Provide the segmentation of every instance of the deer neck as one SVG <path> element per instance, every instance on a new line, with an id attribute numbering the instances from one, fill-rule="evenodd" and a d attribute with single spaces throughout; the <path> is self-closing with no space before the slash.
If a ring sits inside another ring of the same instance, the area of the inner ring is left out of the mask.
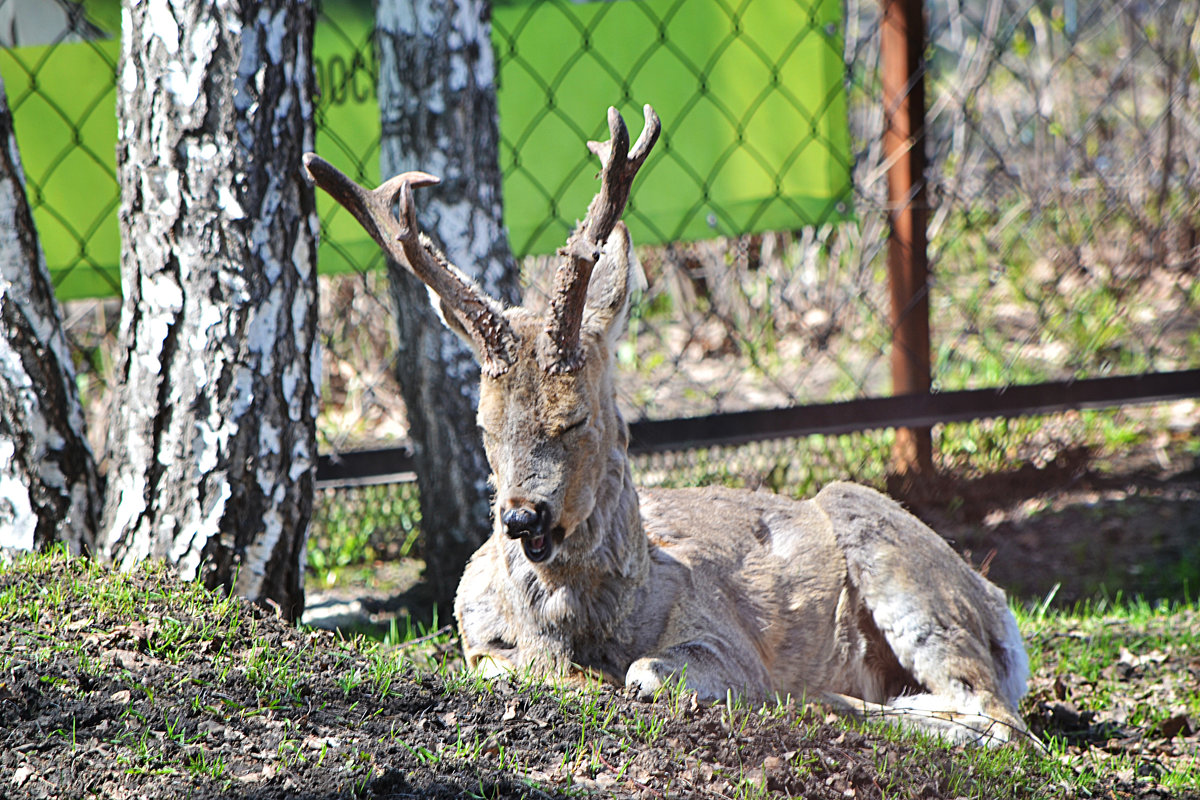
<path id="1" fill-rule="evenodd" d="M 645 583 L 649 569 L 648 542 L 642 525 L 638 497 L 624 448 L 614 447 L 605 467 L 592 512 L 567 538 L 558 557 L 547 565 L 533 565 L 524 560 L 519 548 L 508 548 L 509 571 L 521 596 L 518 601 L 532 610 L 540 635 L 554 635 L 563 631 L 584 639 L 609 640 L 620 630 L 620 624 L 632 611 L 639 588 Z"/>

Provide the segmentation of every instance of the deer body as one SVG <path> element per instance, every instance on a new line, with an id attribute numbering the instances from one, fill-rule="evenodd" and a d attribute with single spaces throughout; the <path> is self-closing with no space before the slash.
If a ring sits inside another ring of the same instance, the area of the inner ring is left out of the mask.
<path id="1" fill-rule="evenodd" d="M 833 483 L 811 501 L 798 502 L 772 494 L 716 488 L 649 491 L 643 494 L 644 522 L 605 536 L 607 562 L 628 564 L 625 574 L 573 568 L 569 554 L 557 566 L 533 567 L 501 537 L 493 537 L 472 559 L 460 588 L 457 611 L 468 661 L 563 672 L 570 668 L 588 668 L 647 697 L 669 677 L 683 675 L 702 700 L 723 700 L 728 689 L 751 697 L 845 695 L 879 705 L 901 696 L 940 695 L 946 711 L 965 705 L 949 697 L 978 695 L 974 710 L 1019 726 L 1011 710 L 1024 688 L 1025 654 L 1001 593 L 968 568 L 944 542 L 889 499 L 863 486 Z M 930 567 L 934 573 L 900 572 L 896 564 Z M 885 570 L 884 581 L 873 580 L 868 573 Z"/>
<path id="2" fill-rule="evenodd" d="M 585 669 L 649 698 L 670 679 L 679 677 L 704 700 L 723 699 L 729 691 L 760 699 L 775 694 L 823 698 L 845 712 L 889 715 L 960 741 L 1001 742 L 1025 732 L 1015 704 L 1025 689 L 1028 660 L 1003 592 L 968 567 L 940 537 L 890 499 L 866 487 L 836 482 L 808 501 L 722 488 L 637 491 L 626 454 L 629 431 L 616 406 L 612 355 L 625 327 L 630 292 L 631 242 L 619 219 L 634 175 L 658 137 L 658 119 L 647 106 L 645 130 L 632 150 L 621 118 L 610 108 L 610 142 L 589 145 L 603 162 L 602 189 L 566 245 L 550 310 L 545 316 L 520 307 L 507 309 L 481 292 L 417 233 L 410 188 L 436 180 L 422 173 L 406 173 L 367 193 L 316 157 L 305 157 L 313 178 L 350 209 L 385 249 L 432 287 L 446 323 L 472 345 L 482 367 L 478 420 L 495 485 L 494 533 L 472 557 L 460 582 L 455 607 L 465 657 L 470 666 L 562 674 Z M 393 218 L 389 206 L 398 197 L 401 215 Z"/>
<path id="3" fill-rule="evenodd" d="M 1015 706 L 1025 687 L 1028 662 L 1004 594 L 967 566 L 943 539 L 889 498 L 863 486 L 836 482 L 807 502 L 767 493 L 720 488 L 636 490 L 626 453 L 628 430 L 615 405 L 610 347 L 624 317 L 598 309 L 584 320 L 584 368 L 547 380 L 536 360 L 536 344 L 544 321 L 515 310 L 508 318 L 527 350 L 503 376 L 482 378 L 479 419 L 497 491 L 496 531 L 472 558 L 460 583 L 455 611 L 468 664 L 491 670 L 526 669 L 561 675 L 582 668 L 651 698 L 667 680 L 681 675 L 702 700 L 723 700 L 728 690 L 751 697 L 824 697 L 845 710 L 894 714 L 958 740 L 1002 741 L 1024 729 Z M 531 558 L 529 532 L 510 530 L 505 511 L 527 507 L 546 520 Z M 594 282 L 625 273 L 626 259 L 619 256 L 597 266 Z M 628 247 L 627 234 L 619 227 L 609 245 Z"/>

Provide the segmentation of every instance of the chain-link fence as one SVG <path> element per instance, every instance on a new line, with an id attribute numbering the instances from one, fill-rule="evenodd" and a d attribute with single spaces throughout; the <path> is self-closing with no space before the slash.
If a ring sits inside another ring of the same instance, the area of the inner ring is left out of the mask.
<path id="1" fill-rule="evenodd" d="M 581 19 L 562 14 L 555 18 L 572 52 L 549 74 L 539 74 L 530 63 L 546 44 L 529 35 L 531 9 L 495 18 L 495 53 L 501 77 L 501 114 L 521 119 L 515 130 L 502 129 L 501 159 L 509 190 L 544 198 L 545 212 L 513 236 L 515 250 L 548 249 L 562 242 L 594 192 L 595 165 L 583 142 L 605 137 L 602 109 L 612 101 L 623 107 L 636 135 L 637 121 L 627 110 L 650 100 L 665 120 L 664 140 L 638 180 L 629 212 L 637 241 L 666 241 L 638 250 L 648 287 L 635 308 L 627 342 L 617 354 L 622 368 L 621 402 L 629 419 L 653 419 L 885 394 L 889 389 L 886 287 L 878 262 L 887 236 L 880 175 L 864 165 L 880 163 L 878 94 L 859 76 L 850 81 L 852 154 L 830 144 L 818 131 L 818 115 L 847 113 L 828 98 L 806 106 L 788 86 L 803 83 L 806 61 L 795 53 L 803 45 L 837 57 L 839 77 L 874 34 L 845 44 L 841 26 L 818 17 L 807 3 L 784 4 L 786 15 L 770 24 L 746 18 L 751 3 L 708 3 L 710 49 L 698 55 L 669 38 L 696 4 L 678 1 L 635 5 L 620 33 L 643 44 L 628 64 L 602 47 L 606 28 L 615 26 L 612 4 L 594 4 L 598 11 Z M 371 296 L 350 307 L 351 323 L 336 323 L 340 334 L 326 337 L 329 375 L 326 441 L 336 450 L 370 445 L 403 434 L 404 425 L 390 371 L 375 360 L 364 367 L 361 353 L 388 351 L 390 334 L 359 312 L 370 309 L 385 312 L 380 280 L 367 274 L 332 279 Z M 770 188 L 749 211 L 727 209 L 711 199 L 742 170 L 757 179 L 766 168 L 761 152 L 741 157 L 726 149 L 699 163 L 686 162 L 671 142 L 722 130 L 722 140 L 751 144 L 754 124 L 786 130 L 787 149 L 766 174 Z M 800 154 L 808 151 L 825 161 L 854 160 L 855 176 L 869 176 L 846 196 L 805 204 L 799 191 L 785 192 Z M 341 62 L 360 67 L 319 70 L 324 98 L 349 100 L 362 71 L 375 68 L 366 39 L 358 57 L 346 52 Z M 737 49 L 758 85 L 747 97 L 713 95 L 711 70 Z M 656 189 L 686 202 L 690 212 L 671 231 L 639 217 L 643 194 Z M 548 135 L 568 142 L 577 154 L 561 175 L 530 175 L 529 162 L 546 150 Z M 535 306 L 545 298 L 555 265 L 554 257 L 528 256 L 522 264 L 527 298 Z M 341 167 L 367 183 L 378 181 L 372 149 L 353 150 L 348 142 L 326 140 L 325 148 L 346 154 Z M 579 69 L 611 76 L 610 94 L 579 97 L 568 83 Z M 668 97 L 638 95 L 638 80 L 655 71 L 669 74 L 674 84 Z M 691 242 L 671 238 L 714 230 L 760 232 Z M 324 293 L 341 313 L 348 307 L 344 288 Z M 763 218 L 786 218 L 779 231 L 761 229 Z M 533 84 L 512 94 L 514 80 Z M 347 47 L 356 34 L 338 32 Z M 858 220 L 844 219 L 851 208 Z"/>
<path id="2" fill-rule="evenodd" d="M 1200 253 L 1200 98 L 1197 66 L 1200 8 L 1189 2 L 1015 3 L 1010 1 L 932 8 L 931 101 L 932 220 L 937 382 L 947 388 L 1036 382 L 1047 378 L 1173 370 L 1195 366 L 1200 358 L 1197 276 Z"/>
<path id="3" fill-rule="evenodd" d="M 1189 368 L 1200 363 L 1198 265 L 1200 102 L 1197 91 L 1197 7 L 1185 2 L 1091 4 L 1082 15 L 1070 14 L 1071 4 L 1012 2 L 942 3 L 929 3 L 930 43 L 928 67 L 931 299 L 935 387 L 946 390 Z M 644 380 L 625 383 L 633 413 L 657 416 L 887 394 L 889 329 L 883 259 L 887 228 L 876 3 L 847 4 L 846 58 L 855 159 L 855 222 L 722 241 L 670 246 L 645 256 L 652 287 L 634 330 Z M 682 325 L 651 331 L 654 310 L 665 306 Z"/>
<path id="4" fill-rule="evenodd" d="M 934 387 L 942 391 L 1197 368 L 1200 358 L 1200 7 L 1186 0 L 1116 0 L 1087 4 L 1022 0 L 929 0 L 926 71 L 931 329 Z M 701 241 L 668 241 L 638 250 L 649 283 L 634 312 L 627 343 L 619 350 L 621 403 L 630 419 L 654 419 L 887 395 L 890 390 L 888 353 L 891 339 L 885 258 L 888 218 L 879 55 L 879 4 L 845 0 L 840 28 L 813 19 L 810 4 L 800 3 L 772 29 L 842 50 L 852 172 L 849 219 L 836 207 L 812 215 L 779 192 L 774 204 L 794 213 L 794 222 L 763 229 L 753 211 L 741 216 L 708 206 L 715 185 L 762 168 L 761 158 L 722 153 L 706 164 L 679 159 L 680 148 L 659 148 L 635 189 L 631 217 L 656 179 L 694 206 L 694 217 L 732 235 Z M 813 139 L 811 120 L 789 99 L 800 76 L 756 38 L 750 3 L 712 0 L 712 54 L 697 61 L 667 36 L 682 3 L 658 2 L 638 12 L 650 20 L 643 48 L 624 59 L 596 57 L 594 25 L 570 27 L 579 56 L 563 69 L 603 70 L 624 93 L 619 102 L 656 104 L 669 136 L 720 123 L 751 146 L 752 124 L 729 109 L 736 103 L 802 142 Z M 325 448 L 344 449 L 403 439 L 407 425 L 389 365 L 394 343 L 380 256 L 328 239 L 349 272 L 322 278 L 322 337 L 326 353 L 322 440 Z M 318 54 L 318 149 L 367 184 L 378 181 L 378 142 L 341 139 L 325 118 L 346 108 L 373 115 L 375 61 L 369 23 L 358 2 L 328 0 L 317 28 L 327 55 Z M 560 73 L 537 77 L 541 100 L 524 106 L 529 119 L 552 117 L 579 147 L 580 163 L 557 185 L 537 185 L 554 212 L 538 230 L 569 227 L 587 203 L 559 197 L 569 182 L 594 172 L 582 141 L 602 136 L 602 109 L 612 101 L 559 96 Z M 53 108 L 67 133 L 39 144 L 62 153 L 49 172 L 28 175 L 35 208 L 44 208 L 53 182 L 104 160 L 88 136 L 103 99 L 79 96 L 79 109 Z M 94 408 L 103 405 L 103 377 L 116 309 L 107 301 L 67 307 Z M 733 48 L 758 65 L 754 81 L 780 94 L 718 100 L 709 70 Z M 100 224 L 60 214 L 63 229 L 41 230 L 46 247 L 66 247 L 86 267 Z M 816 446 L 841 473 L 875 479 L 887 434 L 856 458 L 841 458 L 841 440 L 825 438 Z M 770 475 L 765 448 L 732 462 L 698 452 L 686 462 L 695 470 Z M 18 116 L 24 104 L 47 102 L 36 78 L 54 59 L 52 43 L 19 67 L 33 77 L 32 89 L 8 92 Z M 501 67 L 528 62 L 531 44 L 498 23 L 495 54 Z M 679 83 L 669 98 L 636 97 L 635 74 L 659 70 Z M 44 41 L 95 40 L 95 29 L 63 1 L 64 28 Z M 530 256 L 522 264 L 531 296 L 543 295 L 554 266 L 547 257 Z M 511 175 L 538 145 L 534 138 L 506 137 L 502 156 Z M 14 7 L 19 0 L 0 0 L 0 29 Z M 100 206 L 115 204 L 115 178 L 100 168 L 113 193 Z M 94 55 L 111 70 L 115 61 L 96 44 Z M 644 474 L 652 478 L 663 465 L 648 460 Z"/>
<path id="5" fill-rule="evenodd" d="M 927 5 L 927 132 L 933 388 L 946 391 L 1200 367 L 1200 180 L 1198 174 L 1197 9 L 1187 2 L 1105 2 L 1080 11 L 1077 5 L 988 0 L 971 3 L 937 1 Z M 848 0 L 844 8 L 844 63 L 852 154 L 854 219 L 695 242 L 672 242 L 639 250 L 649 286 L 635 310 L 627 343 L 620 352 L 622 404 L 629 419 L 654 419 L 886 395 L 890 390 L 890 324 L 886 262 L 888 219 L 878 4 Z M 849 435 L 821 435 L 634 458 L 637 480 L 646 485 L 683 485 L 714 481 L 806 495 L 839 476 L 883 485 L 893 442 L 890 430 Z M 1095 441 L 1094 423 L 1075 414 L 1052 417 L 967 422 L 936 428 L 937 464 L 949 473 L 972 475 L 1029 463 L 1043 478 L 1076 473 L 1082 444 Z M 534 297 L 545 292 L 554 260 L 534 256 L 524 261 L 525 282 Z M 1194 408 L 1171 422 L 1185 438 L 1198 425 Z M 499 39 L 497 59 L 519 58 L 505 38 Z M 560 231 L 583 210 L 562 206 Z M 1118 421 L 1103 435 L 1127 442 Z M 703 180 L 681 183 L 693 195 L 703 194 Z M 376 385 L 376 397 L 396 398 L 396 390 Z M 600 130 L 579 129 L 574 138 L 596 138 Z M 634 194 L 654 178 L 648 170 Z M 357 490 L 338 499 L 360 502 Z"/>

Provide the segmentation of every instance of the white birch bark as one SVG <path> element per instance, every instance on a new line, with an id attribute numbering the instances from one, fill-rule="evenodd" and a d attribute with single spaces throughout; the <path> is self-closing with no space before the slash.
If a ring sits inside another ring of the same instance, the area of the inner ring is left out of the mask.
<path id="1" fill-rule="evenodd" d="M 126 569 L 146 558 L 167 559 L 184 578 L 226 587 L 254 601 L 277 603 L 289 619 L 302 611 L 304 544 L 311 516 L 320 361 L 316 336 L 316 218 L 312 191 L 302 178 L 301 154 L 312 147 L 311 3 L 282 0 L 246 4 L 229 0 L 125 0 L 118 83 L 119 175 L 122 188 L 122 356 L 117 368 L 119 414 L 108 439 L 109 472 L 100 547 L 104 556 Z"/>
<path id="2" fill-rule="evenodd" d="M 84 419 L 76 391 L 74 371 L 58 307 L 25 194 L 24 177 L 4 87 L 0 79 L 0 548 L 35 549 L 56 541 L 66 542 L 72 553 L 88 552 L 93 544 L 99 512 L 99 490 L 93 454 L 85 436 Z"/>
<path id="3" fill-rule="evenodd" d="M 408 169 L 421 169 L 442 177 L 441 185 L 421 191 L 416 200 L 421 226 L 459 267 L 473 276 L 488 293 L 507 302 L 517 302 L 518 271 L 502 227 L 494 59 L 490 39 L 490 4 L 484 0 L 379 0 L 377 7 L 377 46 L 379 57 L 379 100 L 382 114 L 381 173 L 385 177 Z M 488 467 L 475 425 L 479 370 L 469 349 L 440 323 L 430 307 L 424 286 L 405 271 L 393 267 L 391 271 L 400 345 L 397 368 L 413 437 L 421 503 L 427 577 L 436 600 L 450 601 L 468 557 L 490 534 Z"/>

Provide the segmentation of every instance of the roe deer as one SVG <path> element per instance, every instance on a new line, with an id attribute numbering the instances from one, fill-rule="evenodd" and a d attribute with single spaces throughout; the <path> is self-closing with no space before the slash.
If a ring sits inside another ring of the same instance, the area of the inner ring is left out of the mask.
<path id="1" fill-rule="evenodd" d="M 869 488 L 845 483 L 831 484 L 810 501 L 797 501 L 763 492 L 710 488 L 638 491 L 627 458 L 628 429 L 615 403 L 613 352 L 626 323 L 630 291 L 631 242 L 621 217 L 635 175 L 659 136 L 660 122 L 646 105 L 644 130 L 634 146 L 617 110 L 609 108 L 610 141 L 588 145 L 602 162 L 600 190 L 563 248 L 548 314 L 503 307 L 446 260 L 417 228 L 411 188 L 438 181 L 424 172 L 403 173 L 368 192 L 312 153 L 304 161 L 315 182 L 349 210 L 383 248 L 429 286 L 444 321 L 471 345 L 482 368 L 478 421 L 494 480 L 494 533 L 469 561 L 457 593 L 455 610 L 467 663 L 552 672 L 591 671 L 648 698 L 675 676 L 705 701 L 725 698 L 728 690 L 759 698 L 775 693 L 824 699 L 843 712 L 887 715 L 960 741 L 996 744 L 1027 733 L 1016 708 L 1028 675 L 1026 652 L 1003 592 L 970 568 L 944 540 L 889 498 Z"/>

